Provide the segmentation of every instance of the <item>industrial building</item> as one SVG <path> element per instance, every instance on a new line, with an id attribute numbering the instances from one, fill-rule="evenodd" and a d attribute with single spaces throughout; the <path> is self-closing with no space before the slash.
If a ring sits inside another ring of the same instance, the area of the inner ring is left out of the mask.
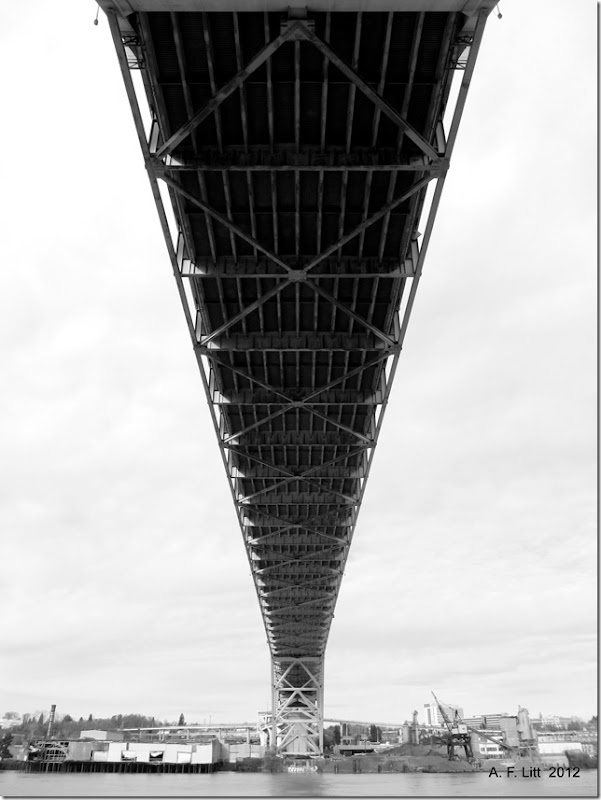
<path id="1" fill-rule="evenodd" d="M 27 762 L 28 767 L 33 769 L 87 772 L 91 771 L 148 772 L 208 772 L 228 764 L 235 764 L 241 760 L 261 758 L 265 755 L 265 748 L 255 743 L 244 742 L 227 743 L 216 738 L 201 742 L 188 742 L 124 741 L 122 731 L 86 731 L 98 735 L 94 738 L 83 738 L 79 740 L 43 741 L 32 744 L 25 744 L 17 750 L 16 761 Z M 101 734 L 109 734 L 106 738 Z"/>
<path id="2" fill-rule="evenodd" d="M 80 732 L 80 740 L 101 741 L 119 741 L 123 740 L 123 732 L 116 730 L 108 730 L 88 729 Z"/>
<path id="3" fill-rule="evenodd" d="M 483 729 L 481 734 L 473 730 L 471 736 L 471 741 L 472 751 L 475 758 L 502 758 L 507 755 L 507 751 L 502 745 L 504 742 L 504 736 L 503 732 L 497 729 Z"/>
<path id="4" fill-rule="evenodd" d="M 443 728 L 445 723 L 437 703 L 433 702 L 424 704 L 425 725 L 434 727 Z M 463 708 L 456 706 L 443 704 L 448 717 L 452 720 L 457 712 L 459 717 L 463 718 Z"/>

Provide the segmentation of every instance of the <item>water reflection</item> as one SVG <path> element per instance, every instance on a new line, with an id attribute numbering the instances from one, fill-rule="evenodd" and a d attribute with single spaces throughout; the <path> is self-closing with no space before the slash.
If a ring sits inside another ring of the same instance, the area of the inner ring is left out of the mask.
<path id="1" fill-rule="evenodd" d="M 319 774 L 218 772 L 203 775 L 105 774 L 41 774 L 6 770 L 0 772 L 0 794 L 6 797 L 105 798 L 117 797 L 166 798 L 179 797 L 202 798 L 294 797 L 381 798 L 470 797 L 477 798 L 510 797 L 598 797 L 596 770 L 583 771 L 576 780 L 551 780 L 542 777 L 538 780 L 517 778 L 510 783 L 500 779 L 490 779 L 487 773 L 445 773 Z"/>
<path id="2" fill-rule="evenodd" d="M 271 796 L 306 796 L 319 797 L 326 795 L 326 783 L 323 776 L 319 773 L 276 773 L 272 775 Z"/>

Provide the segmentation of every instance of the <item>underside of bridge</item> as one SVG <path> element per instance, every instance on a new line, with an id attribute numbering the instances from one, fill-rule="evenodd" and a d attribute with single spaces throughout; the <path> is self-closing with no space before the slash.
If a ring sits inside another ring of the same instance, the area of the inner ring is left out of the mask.
<path id="1" fill-rule="evenodd" d="M 270 741 L 282 754 L 319 755 L 323 744 L 324 655 L 338 592 L 371 465 L 484 26 L 494 2 L 443 0 L 322 0 L 306 5 L 260 0 L 98 0 L 108 19 L 246 548 L 271 651 L 273 712 Z M 450 87 L 457 74 L 458 92 Z"/>

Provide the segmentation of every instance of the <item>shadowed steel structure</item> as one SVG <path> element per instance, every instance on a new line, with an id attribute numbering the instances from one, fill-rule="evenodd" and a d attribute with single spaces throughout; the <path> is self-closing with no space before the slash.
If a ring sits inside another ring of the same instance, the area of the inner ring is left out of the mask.
<path id="1" fill-rule="evenodd" d="M 324 656 L 338 592 L 390 392 L 485 23 L 494 3 L 489 0 L 318 0 L 305 6 L 270 0 L 98 0 L 107 16 L 246 548 L 271 652 L 273 709 L 270 741 L 282 753 L 318 755 L 323 747 Z"/>

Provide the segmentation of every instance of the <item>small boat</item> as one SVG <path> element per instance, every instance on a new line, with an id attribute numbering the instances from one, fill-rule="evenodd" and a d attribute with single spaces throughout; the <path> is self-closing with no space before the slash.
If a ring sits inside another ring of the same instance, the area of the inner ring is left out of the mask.
<path id="1" fill-rule="evenodd" d="M 286 771 L 292 773 L 314 773 L 318 772 L 318 767 L 316 764 L 312 764 L 310 760 L 306 759 L 297 759 L 292 763 L 286 764 Z"/>

